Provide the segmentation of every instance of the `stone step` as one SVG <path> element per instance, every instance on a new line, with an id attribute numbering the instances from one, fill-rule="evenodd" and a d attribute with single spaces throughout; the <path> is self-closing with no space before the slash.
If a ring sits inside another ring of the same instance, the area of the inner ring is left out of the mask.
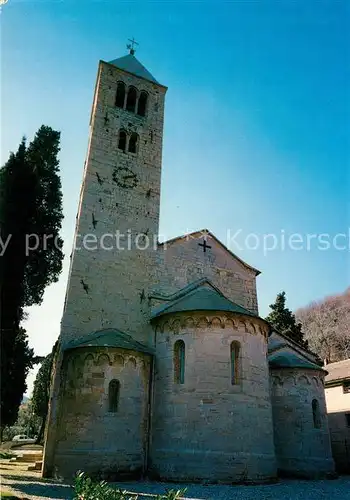
<path id="1" fill-rule="evenodd" d="M 30 462 L 34 463 L 37 461 L 43 460 L 42 459 L 42 453 L 34 453 L 36 454 L 30 453 L 32 454 L 27 454 L 19 455 L 10 459 L 10 462 L 23 462 L 27 463 Z"/>
<path id="2" fill-rule="evenodd" d="M 34 465 L 29 465 L 27 470 L 30 471 L 41 471 L 42 467 L 42 460 L 38 460 L 40 461 L 36 461 Z"/>

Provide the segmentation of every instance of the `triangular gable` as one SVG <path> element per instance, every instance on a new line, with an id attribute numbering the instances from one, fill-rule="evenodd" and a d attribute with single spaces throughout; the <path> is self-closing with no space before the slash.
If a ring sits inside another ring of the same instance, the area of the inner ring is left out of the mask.
<path id="1" fill-rule="evenodd" d="M 160 248 L 179 243 L 189 239 L 207 239 L 208 244 L 210 244 L 210 241 L 215 241 L 224 251 L 241 264 L 247 269 L 253 272 L 257 276 L 262 273 L 259 270 L 249 265 L 230 250 L 212 233 L 206 229 L 202 229 L 204 230 L 192 232 L 182 236 L 176 237 L 158 244 Z"/>

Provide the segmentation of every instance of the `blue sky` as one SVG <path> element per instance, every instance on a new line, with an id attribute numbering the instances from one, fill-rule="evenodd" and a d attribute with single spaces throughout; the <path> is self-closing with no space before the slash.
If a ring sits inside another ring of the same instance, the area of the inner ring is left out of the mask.
<path id="1" fill-rule="evenodd" d="M 244 260 L 263 271 L 258 278 L 258 295 L 261 315 L 265 315 L 278 292 L 285 289 L 291 309 L 295 309 L 323 296 L 343 291 L 350 283 L 349 248 L 350 244 L 349 117 L 349 33 L 350 8 L 347 1 L 268 1 L 94 1 L 29 1 L 9 0 L 1 12 L 2 117 L 1 160 L 5 162 L 10 150 L 15 150 L 23 134 L 31 138 L 43 122 L 62 132 L 60 155 L 65 217 L 63 232 L 66 255 L 70 253 L 88 134 L 88 124 L 99 58 L 108 61 L 126 54 L 126 40 L 134 36 L 140 43 L 136 56 L 160 82 L 168 86 L 165 120 L 160 232 L 168 238 L 193 230 L 207 227 Z M 61 280 L 47 290 L 43 306 L 31 308 L 27 327 L 31 343 L 39 354 L 47 354 L 59 333 L 68 267 L 67 258 Z M 307 234 L 328 234 L 330 239 L 340 232 L 349 236 L 337 240 L 339 245 L 347 245 L 347 250 L 321 250 L 315 242 L 300 250 L 280 249 L 265 253 L 261 245 L 255 250 L 247 248 L 246 239 L 251 232 L 261 241 L 264 234 L 272 233 L 279 237 L 298 232 L 306 242 Z M 234 233 L 241 230 L 237 246 L 227 238 L 227 232 Z"/>

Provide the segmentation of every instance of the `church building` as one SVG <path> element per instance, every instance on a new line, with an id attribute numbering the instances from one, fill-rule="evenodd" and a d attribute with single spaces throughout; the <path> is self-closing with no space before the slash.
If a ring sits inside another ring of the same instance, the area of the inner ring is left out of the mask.
<path id="1" fill-rule="evenodd" d="M 109 479 L 144 477 L 177 481 L 240 482 L 268 482 L 280 475 L 311 477 L 326 476 L 334 471 L 325 403 L 324 380 L 326 373 L 314 354 L 277 332 L 259 315 L 256 286 L 259 271 L 234 254 L 207 229 L 164 242 L 158 242 L 164 108 L 167 89 L 139 62 L 131 48 L 129 54 L 109 62 L 100 61 L 91 113 L 89 142 L 82 183 L 58 352 L 55 359 L 42 471 L 43 476 L 70 477 L 80 470 Z"/>

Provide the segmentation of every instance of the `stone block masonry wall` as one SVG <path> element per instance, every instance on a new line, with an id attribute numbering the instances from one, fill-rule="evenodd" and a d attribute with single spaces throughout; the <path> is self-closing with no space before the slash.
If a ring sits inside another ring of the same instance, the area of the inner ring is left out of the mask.
<path id="1" fill-rule="evenodd" d="M 180 313 L 169 318 L 156 327 L 156 345 L 155 392 L 154 398 L 152 426 L 152 441 L 150 453 L 150 471 L 161 478 L 176 480 L 200 480 L 234 482 L 245 481 L 261 482 L 272 479 L 276 473 L 266 355 L 266 338 L 257 328 L 265 324 L 259 320 L 246 321 L 246 317 L 200 314 L 185 315 Z M 174 343 L 181 338 L 185 344 L 185 355 L 184 384 L 174 382 Z M 239 369 L 238 384 L 232 386 L 231 377 L 230 347 L 232 340 L 240 343 Z M 255 321 L 257 329 L 251 328 Z"/>
<path id="2" fill-rule="evenodd" d="M 113 479 L 128 476 L 139 476 L 144 472 L 148 439 L 148 414 L 150 359 L 147 355 L 115 348 L 85 348 L 74 350 L 66 357 L 64 367 L 65 376 L 62 381 L 60 409 L 59 413 L 54 466 L 56 476 L 71 477 L 79 469 L 92 473 L 98 473 L 107 478 Z M 117 411 L 109 412 L 109 382 L 117 379 L 120 385 Z"/>
<path id="3" fill-rule="evenodd" d="M 344 392 L 342 381 L 337 385 L 326 387 L 325 392 L 331 441 L 332 451 L 336 466 L 338 472 L 345 473 L 350 473 L 350 397 L 350 393 Z"/>
<path id="4" fill-rule="evenodd" d="M 153 243 L 147 250 L 137 250 L 136 239 L 143 246 L 149 237 L 150 242 L 157 241 L 159 214 L 160 184 L 165 88 L 127 73 L 101 61 L 92 113 L 90 138 L 76 227 L 75 251 L 72 256 L 71 266 L 61 330 L 63 344 L 72 339 L 103 328 L 114 327 L 127 332 L 140 341 L 149 343 L 151 332 L 148 322 L 149 308 L 147 298 L 149 283 L 154 282 L 155 252 Z M 139 92 L 143 90 L 148 93 L 147 115 L 143 117 L 114 106 L 118 81 L 123 81 L 127 86 L 134 85 Z M 138 134 L 137 153 L 125 152 L 117 148 L 120 129 L 124 130 L 130 135 L 133 131 Z M 118 238 L 121 249 L 117 248 L 116 231 L 126 236 Z M 88 234 L 92 234 L 87 243 L 83 246 L 83 237 Z"/>
<path id="5" fill-rule="evenodd" d="M 203 235 L 199 232 L 197 238 L 180 239 L 159 247 L 158 261 L 154 291 L 169 295 L 176 292 L 190 283 L 206 276 L 226 297 L 256 314 L 258 313 L 258 308 L 256 286 L 256 273 L 244 265 L 222 246 L 213 239 L 209 239 L 208 244 L 212 247 L 204 253 L 199 243 L 203 243 Z"/>
<path id="6" fill-rule="evenodd" d="M 271 376 L 271 399 L 273 412 L 274 436 L 278 469 L 282 474 L 287 475 L 305 477 L 313 477 L 334 472 L 334 464 L 331 450 L 323 382 L 324 374 L 319 371 L 296 369 L 279 369 L 275 368 L 270 370 Z M 312 402 L 315 398 L 318 402 L 319 412 L 319 427 L 314 426 Z"/>

